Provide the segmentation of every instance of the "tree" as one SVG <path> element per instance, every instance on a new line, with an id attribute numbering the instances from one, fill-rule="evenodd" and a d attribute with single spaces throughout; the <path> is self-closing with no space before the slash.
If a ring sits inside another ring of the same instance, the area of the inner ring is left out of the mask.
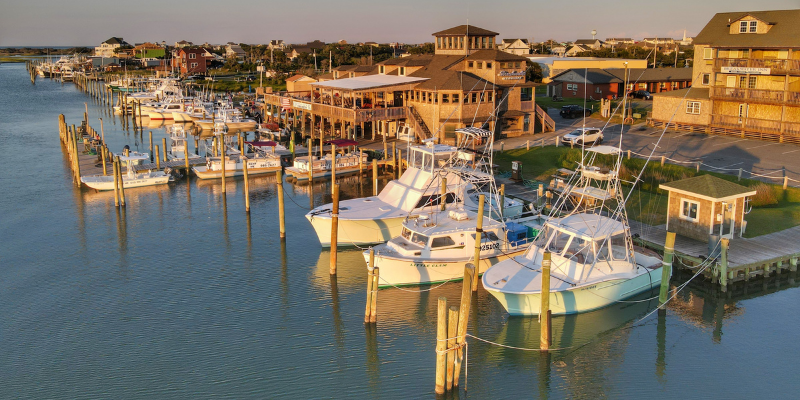
<path id="1" fill-rule="evenodd" d="M 430 42 L 418 46 L 409 48 L 408 51 L 411 54 L 434 54 L 435 50 L 435 48 L 434 43 Z"/>

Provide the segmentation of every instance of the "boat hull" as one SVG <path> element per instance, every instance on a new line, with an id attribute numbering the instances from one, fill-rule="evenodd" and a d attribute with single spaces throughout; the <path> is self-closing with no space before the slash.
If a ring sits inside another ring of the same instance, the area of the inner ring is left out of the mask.
<path id="1" fill-rule="evenodd" d="M 172 117 L 175 122 L 191 122 L 194 120 L 193 119 L 188 113 L 184 112 L 174 112 L 176 111 L 172 112 Z"/>
<path id="2" fill-rule="evenodd" d="M 344 219 L 340 218 L 338 221 L 338 245 L 348 246 L 376 244 L 385 242 L 394 237 L 399 236 L 402 232 L 402 223 L 405 219 L 405 215 L 400 217 L 380 219 Z M 332 218 L 328 215 L 319 215 L 315 216 L 305 215 L 316 232 L 322 247 L 331 247 Z"/>
<path id="3" fill-rule="evenodd" d="M 662 267 L 649 269 L 633 278 L 625 279 L 621 278 L 589 283 L 564 290 L 551 291 L 549 306 L 552 315 L 574 314 L 591 311 L 611 305 L 617 302 L 649 290 L 660 285 L 662 271 Z M 541 292 L 521 293 L 505 293 L 492 288 L 488 285 L 484 285 L 488 292 L 497 299 L 510 315 L 517 316 L 532 316 L 539 315 L 541 308 Z M 381 267 L 381 274 L 383 277 L 384 271 Z"/>
<path id="4" fill-rule="evenodd" d="M 375 258 L 375 265 L 380 268 L 380 279 L 379 287 L 404 286 L 436 283 L 450 281 L 458 281 L 463 279 L 465 264 L 472 263 L 472 259 L 452 260 L 417 260 L 383 255 L 376 251 Z M 490 267 L 506 259 L 522 255 L 528 247 L 524 247 L 515 250 L 511 250 L 496 256 L 481 258 L 477 274 L 482 274 Z M 369 264 L 369 251 L 364 251 L 364 258 Z"/>
<path id="5" fill-rule="evenodd" d="M 222 178 L 222 171 L 216 170 L 209 171 L 206 166 L 198 166 L 192 168 L 193 171 L 199 179 L 218 179 Z M 248 176 L 255 175 L 264 174 L 277 171 L 281 169 L 281 166 L 273 166 L 275 167 L 259 168 L 248 168 Z M 230 177 L 243 176 L 244 173 L 243 169 L 229 169 L 225 171 L 225 178 Z"/>
<path id="6" fill-rule="evenodd" d="M 150 112 L 146 112 L 151 120 L 173 120 L 173 116 L 171 112 L 170 112 L 148 111 Z"/>
<path id="7" fill-rule="evenodd" d="M 287 175 L 299 181 L 308 181 L 308 172 L 299 169 L 295 167 L 287 167 L 286 170 Z M 337 167 L 336 172 L 337 177 L 358 173 L 360 168 L 356 165 L 351 167 Z M 313 172 L 313 179 L 323 178 L 332 176 L 332 170 L 320 170 Z M 363 167 L 364 171 L 368 169 L 366 163 Z"/>
<path id="8" fill-rule="evenodd" d="M 131 178 L 127 176 L 123 176 L 123 185 L 124 189 L 163 184 L 169 183 L 169 175 L 164 174 L 157 176 Z M 81 182 L 93 189 L 100 191 L 114 190 L 114 180 L 113 176 L 88 176 L 81 178 Z"/>

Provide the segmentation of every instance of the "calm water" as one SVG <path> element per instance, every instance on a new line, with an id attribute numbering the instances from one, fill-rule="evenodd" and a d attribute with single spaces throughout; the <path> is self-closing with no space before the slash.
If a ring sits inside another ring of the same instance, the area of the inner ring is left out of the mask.
<path id="1" fill-rule="evenodd" d="M 122 129 L 120 122 L 73 87 L 42 79 L 32 86 L 22 65 L 1 64 L 0 69 L 0 169 L 3 173 L 0 205 L 0 398 L 433 398 L 436 301 L 440 295 L 457 304 L 461 283 L 452 283 L 423 294 L 392 289 L 380 291 L 377 328 L 363 326 L 366 266 L 357 250 L 341 253 L 338 279 L 328 275 L 328 253 L 322 251 L 304 214 L 309 204 L 308 188 L 286 184 L 288 239 L 279 242 L 275 178 L 252 179 L 252 214 L 248 222 L 244 210 L 241 178 L 228 183 L 227 212 L 218 182 L 181 181 L 161 187 L 128 190 L 128 209 L 117 213 L 112 194 L 75 189 L 58 140 L 57 115 L 64 112 L 69 123 L 78 123 L 88 101 L 91 124 L 97 128 L 103 117 L 110 149 L 142 146 L 134 133 Z M 622 304 L 585 315 L 554 318 L 554 346 L 570 348 L 548 356 L 469 341 L 468 392 L 460 391 L 455 397 L 495 398 L 795 398 L 800 387 L 794 373 L 799 347 L 796 328 L 800 319 L 800 292 L 787 274 L 778 279 L 757 280 L 724 296 L 702 282 L 682 292 L 664 320 L 653 316 L 639 322 L 656 305 L 652 302 Z M 477 292 L 469 332 L 488 340 L 518 347 L 538 348 L 539 329 L 536 318 L 510 318 L 484 290 Z M 349 178 L 342 187 L 347 196 L 358 196 L 358 180 Z M 327 200 L 328 185 L 314 186 L 315 205 Z M 157 142 L 164 134 L 163 128 L 153 128 Z"/>

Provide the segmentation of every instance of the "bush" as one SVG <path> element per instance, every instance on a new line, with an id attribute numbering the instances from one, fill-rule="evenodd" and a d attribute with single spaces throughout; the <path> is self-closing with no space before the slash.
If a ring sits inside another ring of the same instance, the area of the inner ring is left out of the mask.
<path id="1" fill-rule="evenodd" d="M 777 187 L 761 182 L 749 187 L 756 190 L 756 195 L 750 198 L 750 204 L 754 207 L 759 207 L 769 205 L 773 205 L 778 204 L 778 196 L 776 192 Z"/>

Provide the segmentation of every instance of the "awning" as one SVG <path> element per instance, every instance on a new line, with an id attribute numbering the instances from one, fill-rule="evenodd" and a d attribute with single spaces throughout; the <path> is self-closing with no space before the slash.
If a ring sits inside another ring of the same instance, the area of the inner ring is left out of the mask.
<path id="1" fill-rule="evenodd" d="M 483 138 L 487 138 L 492 136 L 492 132 L 484 129 L 473 127 L 466 127 L 462 128 L 456 129 L 456 132 L 470 136 L 478 137 Z"/>
<path id="2" fill-rule="evenodd" d="M 273 141 L 252 141 L 248 142 L 245 142 L 245 143 L 255 147 L 273 147 L 277 145 L 277 143 Z"/>
<path id="3" fill-rule="evenodd" d="M 342 147 L 357 146 L 358 142 L 353 140 L 343 139 L 333 139 L 335 140 L 330 140 L 325 142 L 325 144 L 333 144 L 337 146 L 338 147 Z"/>
<path id="4" fill-rule="evenodd" d="M 411 77 L 394 75 L 366 75 L 366 76 L 311 83 L 310 85 L 317 88 L 323 88 L 339 90 L 356 91 L 367 91 L 375 89 L 386 88 L 394 86 L 400 86 L 419 83 L 430 78 Z"/>

